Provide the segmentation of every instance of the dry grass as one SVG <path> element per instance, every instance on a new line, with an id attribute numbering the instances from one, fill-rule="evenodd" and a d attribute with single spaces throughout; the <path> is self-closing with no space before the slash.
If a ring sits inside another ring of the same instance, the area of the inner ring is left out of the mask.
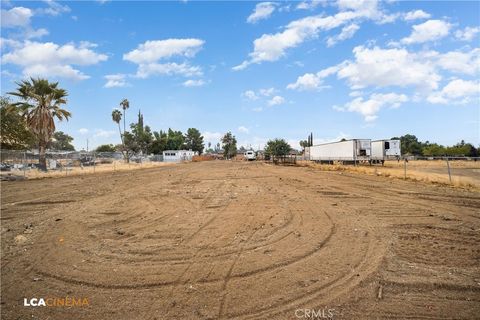
<path id="1" fill-rule="evenodd" d="M 176 163 L 166 162 L 158 162 L 136 163 L 130 163 L 128 164 L 116 161 L 108 164 L 97 164 L 96 166 L 76 167 L 67 168 L 67 170 L 49 170 L 48 172 L 44 172 L 37 170 L 29 170 L 25 171 L 25 177 L 31 179 L 53 178 L 58 177 L 73 176 L 86 175 L 104 172 L 124 171 L 135 170 L 165 166 L 169 165 L 173 165 Z M 2 172 L 2 174 L 9 174 L 23 176 L 24 172 L 19 170 L 8 172 Z"/>
<path id="2" fill-rule="evenodd" d="M 331 171 L 345 171 L 358 173 L 418 181 L 430 183 L 450 185 L 463 188 L 480 190 L 480 162 L 466 161 L 450 161 L 451 181 L 450 183 L 446 161 L 439 160 L 429 161 L 417 160 L 419 161 L 411 161 L 407 162 L 406 176 L 405 177 L 404 161 L 387 161 L 384 166 L 378 165 L 360 165 L 356 166 L 336 164 L 332 165 L 320 164 L 308 161 L 299 161 L 297 165 L 312 167 L 320 170 Z"/>

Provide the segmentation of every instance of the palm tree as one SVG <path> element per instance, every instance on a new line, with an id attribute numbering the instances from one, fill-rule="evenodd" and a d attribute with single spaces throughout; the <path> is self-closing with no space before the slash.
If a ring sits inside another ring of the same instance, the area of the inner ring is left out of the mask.
<path id="1" fill-rule="evenodd" d="M 67 103 L 66 97 L 68 96 L 67 91 L 58 87 L 58 82 L 53 83 L 45 79 L 36 78 L 38 79 L 31 78 L 31 79 L 16 83 L 18 86 L 17 91 L 8 93 L 21 99 L 21 101 L 12 104 L 13 107 L 18 109 L 23 118 L 25 119 L 28 127 L 37 139 L 39 147 L 39 169 L 47 171 L 46 160 L 46 148 L 52 137 L 55 130 L 55 117 L 60 121 L 67 120 L 71 117 L 71 113 L 59 106 Z"/>
<path id="2" fill-rule="evenodd" d="M 129 107 L 129 101 L 127 99 L 123 99 L 120 103 L 121 108 L 122 106 L 123 112 L 124 128 L 124 132 L 125 134 L 126 127 L 125 123 L 126 117 L 125 118 L 126 109 L 130 108 Z"/>
<path id="3" fill-rule="evenodd" d="M 123 146 L 123 135 L 121 131 L 121 129 L 120 122 L 122 118 L 122 114 L 120 110 L 116 109 L 113 111 L 112 112 L 112 120 L 116 123 L 118 124 L 119 133 L 121 138 L 122 144 Z"/>
<path id="4" fill-rule="evenodd" d="M 125 154 L 125 149 L 124 138 L 121 129 L 120 122 L 122 118 L 122 114 L 120 110 L 116 109 L 112 111 L 112 119 L 116 124 L 117 122 L 122 145 L 122 153 L 125 159 L 127 159 L 127 158 Z"/>

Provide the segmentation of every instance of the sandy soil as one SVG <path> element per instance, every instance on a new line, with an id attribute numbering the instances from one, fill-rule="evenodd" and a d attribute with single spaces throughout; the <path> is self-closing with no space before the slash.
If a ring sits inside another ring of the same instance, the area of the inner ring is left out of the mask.
<path id="1" fill-rule="evenodd" d="M 480 193 L 447 187 L 355 173 L 319 171 L 313 168 L 280 167 L 259 163 L 212 161 L 140 170 L 17 182 L 2 182 L 1 275 L 1 303 L 2 319 L 321 319 L 320 315 L 337 319 L 476 319 L 480 313 Z M 89 305 L 81 307 L 24 307 L 24 297 L 88 297 Z"/>
<path id="2" fill-rule="evenodd" d="M 467 161 L 457 160 L 449 162 L 450 168 L 450 176 L 448 175 L 447 162 L 443 160 L 411 160 L 407 162 L 406 175 L 407 179 L 434 183 L 447 184 L 459 187 L 480 190 L 480 161 Z M 361 164 L 357 166 L 337 164 L 333 165 L 324 164 L 320 164 L 310 161 L 298 161 L 297 164 L 301 166 L 307 166 L 326 171 L 346 171 L 404 179 L 405 177 L 404 161 L 391 160 L 385 162 L 384 166 L 377 164 L 375 165 Z"/>

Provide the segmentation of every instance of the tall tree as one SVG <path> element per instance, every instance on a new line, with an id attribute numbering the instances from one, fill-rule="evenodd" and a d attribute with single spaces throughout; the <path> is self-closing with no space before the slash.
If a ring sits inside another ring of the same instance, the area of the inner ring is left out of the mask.
<path id="1" fill-rule="evenodd" d="M 402 154 L 421 155 L 422 155 L 422 147 L 423 147 L 422 143 L 418 141 L 418 139 L 415 135 L 407 134 L 405 135 L 404 135 L 399 138 L 395 137 L 391 139 L 400 139 L 401 143 L 401 150 Z"/>
<path id="2" fill-rule="evenodd" d="M 276 139 L 272 140 L 269 140 L 266 145 L 265 149 L 265 153 L 273 157 L 280 157 L 288 155 L 288 154 L 292 149 L 290 145 L 283 139 Z"/>
<path id="3" fill-rule="evenodd" d="M 55 130 L 55 118 L 60 121 L 67 120 L 72 114 L 60 106 L 67 103 L 66 97 L 68 96 L 67 91 L 58 87 L 58 82 L 53 83 L 45 79 L 36 78 L 38 79 L 31 78 L 30 80 L 25 80 L 21 82 L 17 83 L 17 91 L 8 94 L 18 97 L 21 101 L 11 104 L 17 108 L 26 122 L 29 129 L 36 137 L 39 147 L 39 169 L 47 171 L 46 160 L 46 149 L 47 145 L 50 141 Z"/>
<path id="4" fill-rule="evenodd" d="M 125 130 L 122 134 L 121 126 L 120 124 L 122 117 L 122 113 L 120 110 L 116 109 L 112 111 L 112 120 L 116 123 L 117 123 L 121 140 L 122 144 L 121 152 L 124 157 L 125 160 L 128 164 L 129 159 L 128 152 L 126 149 L 124 135 Z"/>
<path id="5" fill-rule="evenodd" d="M 224 150 L 223 154 L 225 158 L 229 159 L 237 155 L 237 141 L 235 137 L 231 132 L 227 132 L 222 138 L 221 140 L 223 149 Z"/>
<path id="6" fill-rule="evenodd" d="M 203 152 L 204 146 L 204 142 L 203 137 L 198 129 L 194 128 L 189 128 L 186 133 L 185 136 L 185 143 L 186 149 L 196 151 L 200 154 L 204 153 Z"/>
<path id="7" fill-rule="evenodd" d="M 169 127 L 168 134 L 167 142 L 166 146 L 166 150 L 179 150 L 183 148 L 184 148 L 184 143 L 185 139 L 183 133 L 180 131 L 175 131 L 170 128 Z"/>
<path id="8" fill-rule="evenodd" d="M 309 143 L 310 142 L 306 140 L 301 140 L 299 143 L 302 148 L 302 152 L 305 152 L 305 148 L 310 146 Z M 311 138 L 309 136 L 308 140 Z"/>
<path id="9" fill-rule="evenodd" d="M 28 149 L 34 146 L 36 142 L 35 137 L 29 130 L 23 117 L 21 116 L 16 108 L 11 108 L 9 97 L 0 97 L 0 123 L 1 127 L 0 134 L 0 149 L 6 149 L 23 150 Z"/>
<path id="10" fill-rule="evenodd" d="M 61 131 L 60 131 L 53 133 L 53 137 L 52 140 L 49 145 L 49 148 L 54 150 L 75 151 L 75 150 L 74 146 L 70 143 L 73 141 L 73 137 L 70 136 Z"/>
<path id="11" fill-rule="evenodd" d="M 120 102 L 120 106 L 123 110 L 124 129 L 124 134 L 126 130 L 126 111 L 129 107 L 129 101 L 128 99 L 124 99 Z"/>

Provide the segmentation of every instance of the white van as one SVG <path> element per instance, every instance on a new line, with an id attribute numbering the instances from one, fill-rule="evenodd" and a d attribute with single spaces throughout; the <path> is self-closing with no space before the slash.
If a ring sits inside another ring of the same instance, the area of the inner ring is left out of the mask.
<path id="1" fill-rule="evenodd" d="M 256 160 L 256 155 L 254 151 L 251 150 L 244 152 L 244 156 L 247 161 L 251 161 Z"/>

